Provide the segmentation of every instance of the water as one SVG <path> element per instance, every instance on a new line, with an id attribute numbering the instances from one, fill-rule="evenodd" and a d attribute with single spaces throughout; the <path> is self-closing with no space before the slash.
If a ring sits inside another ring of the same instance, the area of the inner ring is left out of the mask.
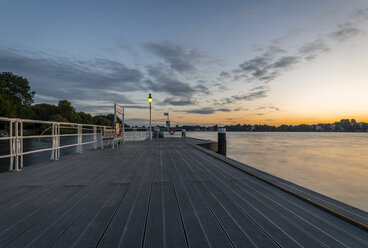
<path id="1" fill-rule="evenodd" d="M 227 156 L 241 162 L 279 177 L 364 210 L 368 212 L 368 133 L 314 133 L 310 132 L 306 133 L 280 132 L 227 132 Z M 217 132 L 188 132 L 186 136 L 195 138 L 208 139 L 217 141 Z"/>

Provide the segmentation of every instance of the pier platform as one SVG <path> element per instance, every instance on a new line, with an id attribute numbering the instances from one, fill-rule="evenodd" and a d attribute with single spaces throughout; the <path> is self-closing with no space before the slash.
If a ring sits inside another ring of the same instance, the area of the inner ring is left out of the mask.
<path id="1" fill-rule="evenodd" d="M 368 219 L 368 213 L 317 194 L 301 187 L 204 149 L 195 145 L 204 141 L 187 138 L 166 138 L 149 141 L 128 142 L 114 149 L 100 149 L 63 157 L 59 160 L 25 167 L 21 172 L 0 173 L 0 247 L 189 247 L 368 247 L 368 231 L 364 229 Z M 351 221 L 345 220 L 340 216 L 347 216 Z"/>

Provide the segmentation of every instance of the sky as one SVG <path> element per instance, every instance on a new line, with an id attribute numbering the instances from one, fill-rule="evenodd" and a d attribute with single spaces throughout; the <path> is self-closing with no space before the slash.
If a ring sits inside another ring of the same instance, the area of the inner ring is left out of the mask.
<path id="1" fill-rule="evenodd" d="M 159 124 L 165 120 L 164 113 L 169 112 L 173 125 L 196 124 L 202 125 L 249 124 L 267 124 L 271 125 L 329 123 L 345 118 L 354 118 L 358 121 L 368 122 L 368 44 L 367 40 L 368 22 L 368 2 L 364 0 L 303 0 L 182 1 L 62 0 L 0 0 L 0 72 L 9 71 L 28 79 L 32 88 L 36 91 L 35 102 L 56 104 L 59 100 L 68 99 L 78 111 L 84 111 L 94 115 L 113 113 L 113 104 L 117 103 L 126 108 L 126 120 L 133 125 L 146 125 L 148 115 L 148 93 L 152 93 L 153 122 Z"/>

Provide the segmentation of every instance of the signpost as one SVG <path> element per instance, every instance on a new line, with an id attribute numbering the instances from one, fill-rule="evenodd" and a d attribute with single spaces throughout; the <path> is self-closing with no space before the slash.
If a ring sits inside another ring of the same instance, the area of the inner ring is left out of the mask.
<path id="1" fill-rule="evenodd" d="M 167 116 L 166 125 L 169 132 L 170 130 L 170 126 L 169 113 L 164 113 L 164 116 Z"/>
<path id="2" fill-rule="evenodd" d="M 119 134 L 120 133 L 118 129 L 119 125 L 117 122 L 117 115 L 121 115 L 122 123 L 122 129 L 123 143 L 125 139 L 125 109 L 117 104 L 115 102 L 114 107 L 114 123 L 116 130 L 117 134 Z"/>

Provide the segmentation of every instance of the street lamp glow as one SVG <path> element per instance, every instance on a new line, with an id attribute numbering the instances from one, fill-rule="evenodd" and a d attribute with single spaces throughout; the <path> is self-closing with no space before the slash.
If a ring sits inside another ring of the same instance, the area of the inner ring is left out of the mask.
<path id="1" fill-rule="evenodd" d="M 151 96 L 151 93 L 149 93 L 148 101 L 149 103 L 149 140 L 152 140 L 152 133 L 151 118 L 151 104 L 153 100 Z"/>
<path id="2" fill-rule="evenodd" d="M 153 100 L 151 96 L 151 93 L 150 93 L 148 98 L 148 102 L 151 103 L 152 103 Z"/>

